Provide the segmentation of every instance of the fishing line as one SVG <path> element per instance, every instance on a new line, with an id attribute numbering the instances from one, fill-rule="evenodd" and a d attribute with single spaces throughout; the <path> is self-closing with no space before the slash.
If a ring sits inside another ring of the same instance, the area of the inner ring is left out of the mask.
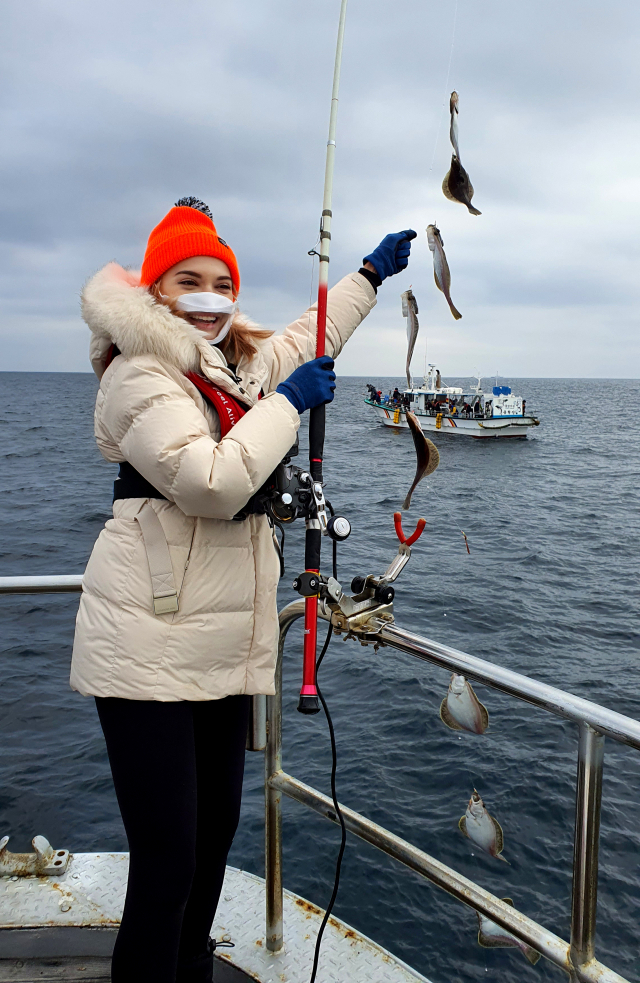
<path id="1" fill-rule="evenodd" d="M 454 527 L 458 528 L 463 538 L 467 554 L 471 555 L 467 534 L 464 531 L 459 524 L 456 518 L 446 503 L 434 495 L 433 498 L 445 511 Z M 442 614 L 445 619 L 447 615 L 445 608 L 444 597 L 441 592 L 440 597 L 442 608 Z M 433 490 L 431 484 L 426 484 L 426 487 L 429 491 Z"/>
<path id="2" fill-rule="evenodd" d="M 456 0 L 455 5 L 453 22 L 451 43 L 449 56 L 447 73 L 445 85 L 445 89 L 448 94 L 449 90 L 449 85 L 457 22 L 459 0 Z M 432 172 L 434 163 L 442 125 L 442 121 L 449 96 L 447 95 L 442 105 L 442 109 L 440 115 L 436 135 L 433 153 L 430 169 Z"/>
<path id="3" fill-rule="evenodd" d="M 317 936 L 311 977 L 309 983 L 315 983 L 322 940 L 325 928 L 333 909 L 338 894 L 342 862 L 346 846 L 346 827 L 337 796 L 336 784 L 337 762 L 337 749 L 333 722 L 326 701 L 318 684 L 317 677 L 318 670 L 328 650 L 332 635 L 332 626 L 329 622 L 326 638 L 316 664 L 316 689 L 327 720 L 330 736 L 332 760 L 331 779 L 331 793 L 335 812 L 341 828 L 341 842 L 336 862 L 333 891 Z M 337 541 L 333 541 L 332 562 L 332 576 L 337 580 Z M 327 505 L 333 516 L 334 512 L 328 502 Z"/>
<path id="4" fill-rule="evenodd" d="M 460 525 L 456 517 L 453 513 L 450 508 L 442 499 L 438 499 L 436 495 L 434 498 L 437 502 L 446 512 L 453 526 L 458 529 L 461 534 L 462 535 L 467 554 L 471 555 L 470 547 L 467 535 Z M 432 486 L 426 483 L 425 487 L 431 490 Z"/>

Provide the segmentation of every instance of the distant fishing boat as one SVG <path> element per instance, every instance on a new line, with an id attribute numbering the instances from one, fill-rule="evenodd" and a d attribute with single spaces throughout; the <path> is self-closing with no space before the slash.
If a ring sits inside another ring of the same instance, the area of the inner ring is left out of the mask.
<path id="1" fill-rule="evenodd" d="M 411 387 L 398 390 L 400 398 L 389 396 L 379 397 L 373 384 L 368 386 L 369 393 L 364 402 L 371 407 L 377 418 L 384 426 L 409 429 L 405 411 L 409 410 L 417 416 L 424 431 L 438 431 L 452 435 L 479 438 L 513 437 L 526 438 L 530 429 L 539 425 L 540 419 L 526 412 L 526 399 L 514 394 L 509 386 L 494 385 L 490 391 L 483 391 L 479 377 L 475 386 L 466 391 L 459 387 L 447 386 L 443 384 L 439 369 L 430 363 L 421 388 Z"/>

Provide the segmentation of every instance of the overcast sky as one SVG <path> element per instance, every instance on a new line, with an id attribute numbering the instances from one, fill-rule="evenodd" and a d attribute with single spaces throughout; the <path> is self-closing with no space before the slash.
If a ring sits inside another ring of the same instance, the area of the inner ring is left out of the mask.
<path id="1" fill-rule="evenodd" d="M 343 375 L 403 375 L 406 346 L 399 294 L 412 283 L 420 308 L 421 333 L 413 367 L 421 373 L 427 337 L 429 361 L 438 362 L 444 375 L 567 376 L 639 377 L 640 131 L 638 123 L 638 4 L 627 0 L 457 0 L 350 0 L 338 126 L 331 283 L 354 268 L 387 232 L 413 227 L 418 233 L 408 271 L 383 283 L 376 308 L 346 348 L 338 366 Z M 85 279 L 109 260 L 139 267 L 149 232 L 179 197 L 194 194 L 210 204 L 219 232 L 236 251 L 242 276 L 241 306 L 258 322 L 278 330 L 308 307 L 312 269 L 307 252 L 317 240 L 339 0 L 4 0 L 1 68 L 2 136 L 0 155 L 2 339 L 1 369 L 88 371 L 88 330 L 79 317 L 79 292 Z M 447 97 L 453 87 L 460 93 L 460 153 L 475 186 L 480 218 L 444 198 L 440 186 L 449 162 Z M 452 298 L 464 317 L 456 323 L 434 283 L 424 227 L 435 220 L 442 232 L 452 275 Z"/>

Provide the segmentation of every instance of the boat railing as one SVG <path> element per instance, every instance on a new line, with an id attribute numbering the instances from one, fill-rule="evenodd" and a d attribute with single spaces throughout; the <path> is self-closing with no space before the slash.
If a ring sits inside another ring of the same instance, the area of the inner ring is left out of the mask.
<path id="1" fill-rule="evenodd" d="M 570 975 L 571 983 L 629 983 L 621 976 L 598 961 L 595 954 L 599 841 L 605 737 L 640 751 L 640 722 L 594 703 L 495 664 L 406 631 L 394 623 L 380 622 L 372 626 L 372 640 L 490 687 L 519 700 L 577 724 L 577 770 L 570 941 L 566 941 L 488 891 L 405 840 L 345 806 L 340 805 L 347 830 L 386 853 L 466 905 L 500 925 Z M 282 794 L 286 795 L 335 823 L 339 822 L 331 798 L 283 771 L 282 765 L 282 655 L 288 630 L 304 613 L 304 600 L 296 600 L 281 611 L 275 696 L 254 698 L 252 748 L 265 750 L 265 833 L 266 945 L 275 953 L 283 947 Z M 81 591 L 82 575 L 62 577 L 0 577 L 0 594 L 15 594 Z M 328 620 L 331 614 L 321 606 L 321 616 Z"/>

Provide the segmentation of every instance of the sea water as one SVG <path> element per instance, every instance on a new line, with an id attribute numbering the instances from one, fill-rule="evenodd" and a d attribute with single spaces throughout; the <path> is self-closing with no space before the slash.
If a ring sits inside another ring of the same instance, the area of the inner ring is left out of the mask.
<path id="1" fill-rule="evenodd" d="M 435 433 L 442 464 L 418 489 L 403 521 L 408 532 L 423 514 L 428 524 L 396 586 L 395 614 L 398 625 L 638 718 L 640 467 L 639 381 L 508 380 L 542 423 L 527 440 L 477 440 Z M 320 676 L 336 725 L 339 760 L 338 787 L 341 801 L 452 867 L 568 939 L 577 744 L 576 726 L 477 685 L 477 694 L 490 712 L 490 728 L 483 737 L 447 730 L 438 717 L 450 674 L 405 655 L 334 638 Z M 12 850 L 26 850 L 36 832 L 73 851 L 124 850 L 126 845 L 93 702 L 69 691 L 68 675 L 77 595 L 1 597 L 0 835 L 10 834 Z M 92 414 L 97 382 L 89 374 L 1 373 L 0 575 L 80 574 L 109 510 L 116 468 L 102 461 L 93 441 Z M 532 968 L 519 951 L 478 947 L 476 914 L 376 850 L 350 835 L 336 914 L 438 983 L 506 982 L 563 979 L 545 959 Z M 353 535 L 339 550 L 339 576 L 346 587 L 356 574 L 382 573 L 397 550 L 392 518 L 414 477 L 415 459 L 410 433 L 381 427 L 363 400 L 367 380 L 387 391 L 402 380 L 340 378 L 335 402 L 327 409 L 326 496 L 353 524 Z M 640 926 L 640 754 L 606 740 L 599 888 L 598 958 L 629 979 L 638 982 Z M 284 800 L 284 885 L 321 906 L 329 900 L 340 830 L 296 803 Z M 326 721 L 296 713 L 301 664 L 301 627 L 297 624 L 285 649 L 283 768 L 328 794 L 330 759 Z M 248 754 L 243 815 L 229 863 L 263 874 L 263 754 Z M 478 852 L 457 827 L 474 786 L 504 829 L 506 864 Z M 280 591 L 280 606 L 297 597 L 290 584 L 303 565 L 303 525 L 287 532 L 285 576 Z"/>

